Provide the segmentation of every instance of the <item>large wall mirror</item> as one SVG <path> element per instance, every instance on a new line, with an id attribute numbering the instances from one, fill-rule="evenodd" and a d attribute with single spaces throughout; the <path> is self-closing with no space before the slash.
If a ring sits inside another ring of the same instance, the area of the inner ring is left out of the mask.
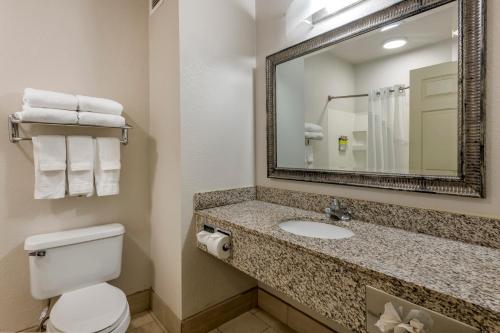
<path id="1" fill-rule="evenodd" d="M 482 0 L 422 1 L 404 1 L 275 54 L 267 57 L 268 171 L 268 177 L 449 194 L 478 197 L 484 196 L 484 148 L 484 4 Z"/>

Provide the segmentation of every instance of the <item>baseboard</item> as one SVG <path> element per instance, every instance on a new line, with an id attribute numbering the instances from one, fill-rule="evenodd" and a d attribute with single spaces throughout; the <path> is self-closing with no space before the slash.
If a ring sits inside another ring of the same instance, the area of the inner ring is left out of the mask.
<path id="1" fill-rule="evenodd" d="M 339 324 L 327 318 L 318 318 L 319 314 L 314 315 L 303 306 L 297 307 L 297 304 L 289 303 L 289 300 L 285 297 L 273 293 L 265 289 L 259 288 L 258 301 L 258 307 L 298 333 L 307 333 L 311 332 L 320 333 L 352 333 L 352 332 Z"/>
<path id="2" fill-rule="evenodd" d="M 218 327 L 228 321 L 248 311 L 257 306 L 258 288 L 256 287 L 213 306 L 194 315 L 183 320 L 181 324 L 181 333 L 206 333 Z"/>
<path id="3" fill-rule="evenodd" d="M 156 318 L 166 330 L 170 333 L 181 333 L 181 321 L 165 302 L 152 290 L 151 293 L 151 307 L 153 314 Z"/>
<path id="4" fill-rule="evenodd" d="M 130 308 L 131 315 L 134 315 L 151 309 L 151 289 L 146 289 L 148 290 L 141 291 L 127 296 L 128 303 Z"/>

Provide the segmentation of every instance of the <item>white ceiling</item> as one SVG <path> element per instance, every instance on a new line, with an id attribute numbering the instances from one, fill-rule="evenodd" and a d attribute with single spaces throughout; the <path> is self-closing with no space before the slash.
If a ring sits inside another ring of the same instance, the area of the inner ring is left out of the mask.
<path id="1" fill-rule="evenodd" d="M 408 19 L 405 19 L 399 27 L 383 32 L 377 30 L 357 37 L 333 46 L 327 49 L 326 52 L 330 52 L 339 58 L 353 64 L 359 64 L 379 58 L 409 51 L 446 40 L 450 40 L 452 32 L 457 27 L 458 9 L 456 1 L 448 5 L 443 6 Z M 382 47 L 385 42 L 389 40 L 403 37 L 409 41 L 405 46 L 397 49 L 387 50 Z"/>

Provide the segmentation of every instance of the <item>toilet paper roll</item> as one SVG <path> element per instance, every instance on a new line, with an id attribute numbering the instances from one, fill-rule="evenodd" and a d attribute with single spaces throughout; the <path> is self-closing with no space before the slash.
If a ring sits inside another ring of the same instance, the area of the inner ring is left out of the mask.
<path id="1" fill-rule="evenodd" d="M 207 243 L 208 238 L 213 234 L 211 233 L 206 231 L 202 231 L 197 233 L 197 238 L 198 242 L 202 243 L 202 244 L 206 245 Z"/>
<path id="2" fill-rule="evenodd" d="M 207 240 L 206 244 L 208 252 L 216 257 L 220 259 L 225 259 L 229 258 L 230 254 L 230 237 L 221 233 L 217 232 L 210 235 Z M 227 250 L 224 250 L 224 246 L 226 246 Z"/>

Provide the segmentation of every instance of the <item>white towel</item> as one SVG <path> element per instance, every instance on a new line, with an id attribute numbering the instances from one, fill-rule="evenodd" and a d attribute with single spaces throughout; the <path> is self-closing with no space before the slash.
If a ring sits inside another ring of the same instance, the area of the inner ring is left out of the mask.
<path id="1" fill-rule="evenodd" d="M 78 112 L 78 123 L 81 125 L 105 126 L 112 127 L 122 127 L 125 125 L 125 121 L 124 117 L 116 115 L 96 113 L 92 112 Z"/>
<path id="2" fill-rule="evenodd" d="M 89 136 L 67 136 L 67 153 L 68 191 L 70 196 L 78 196 L 82 195 L 89 197 L 93 195 L 94 189 L 94 159 L 95 155 L 93 138 Z"/>
<path id="3" fill-rule="evenodd" d="M 101 137 L 95 139 L 96 145 L 95 172 L 96 189 L 98 196 L 114 195 L 119 193 L 119 185 L 121 164 L 120 159 L 120 141 L 116 138 Z"/>
<path id="4" fill-rule="evenodd" d="M 23 121 L 36 122 L 52 123 L 67 124 L 77 124 L 78 120 L 78 115 L 76 111 L 68 111 L 56 109 L 42 108 L 34 108 L 27 105 L 23 105 L 23 111 L 19 112 L 15 112 L 15 118 Z"/>
<path id="5" fill-rule="evenodd" d="M 64 136 L 50 135 L 43 135 L 32 138 L 33 144 L 33 152 L 35 171 L 35 188 L 34 195 L 35 199 L 57 199 L 65 197 L 66 181 L 66 145 Z"/>
<path id="6" fill-rule="evenodd" d="M 30 88 L 26 88 L 24 91 L 23 101 L 31 107 L 46 108 L 59 109 L 72 111 L 76 111 L 78 106 L 78 101 L 76 97 L 77 96 L 57 92 L 41 90 L 34 89 Z"/>
<path id="7" fill-rule="evenodd" d="M 306 144 L 305 147 L 305 158 L 306 168 L 312 168 L 314 161 L 313 148 L 311 144 Z"/>
<path id="8" fill-rule="evenodd" d="M 324 133 L 312 132 L 305 132 L 304 135 L 305 135 L 305 139 L 322 140 L 324 135 L 322 134 Z"/>
<path id="9" fill-rule="evenodd" d="M 323 128 L 319 125 L 312 123 L 306 123 L 305 122 L 304 127 L 305 132 L 319 132 L 317 133 L 323 132 Z"/>
<path id="10" fill-rule="evenodd" d="M 106 114 L 121 115 L 123 111 L 123 106 L 119 103 L 113 100 L 101 98 L 77 95 L 79 111 L 101 113 Z"/>

